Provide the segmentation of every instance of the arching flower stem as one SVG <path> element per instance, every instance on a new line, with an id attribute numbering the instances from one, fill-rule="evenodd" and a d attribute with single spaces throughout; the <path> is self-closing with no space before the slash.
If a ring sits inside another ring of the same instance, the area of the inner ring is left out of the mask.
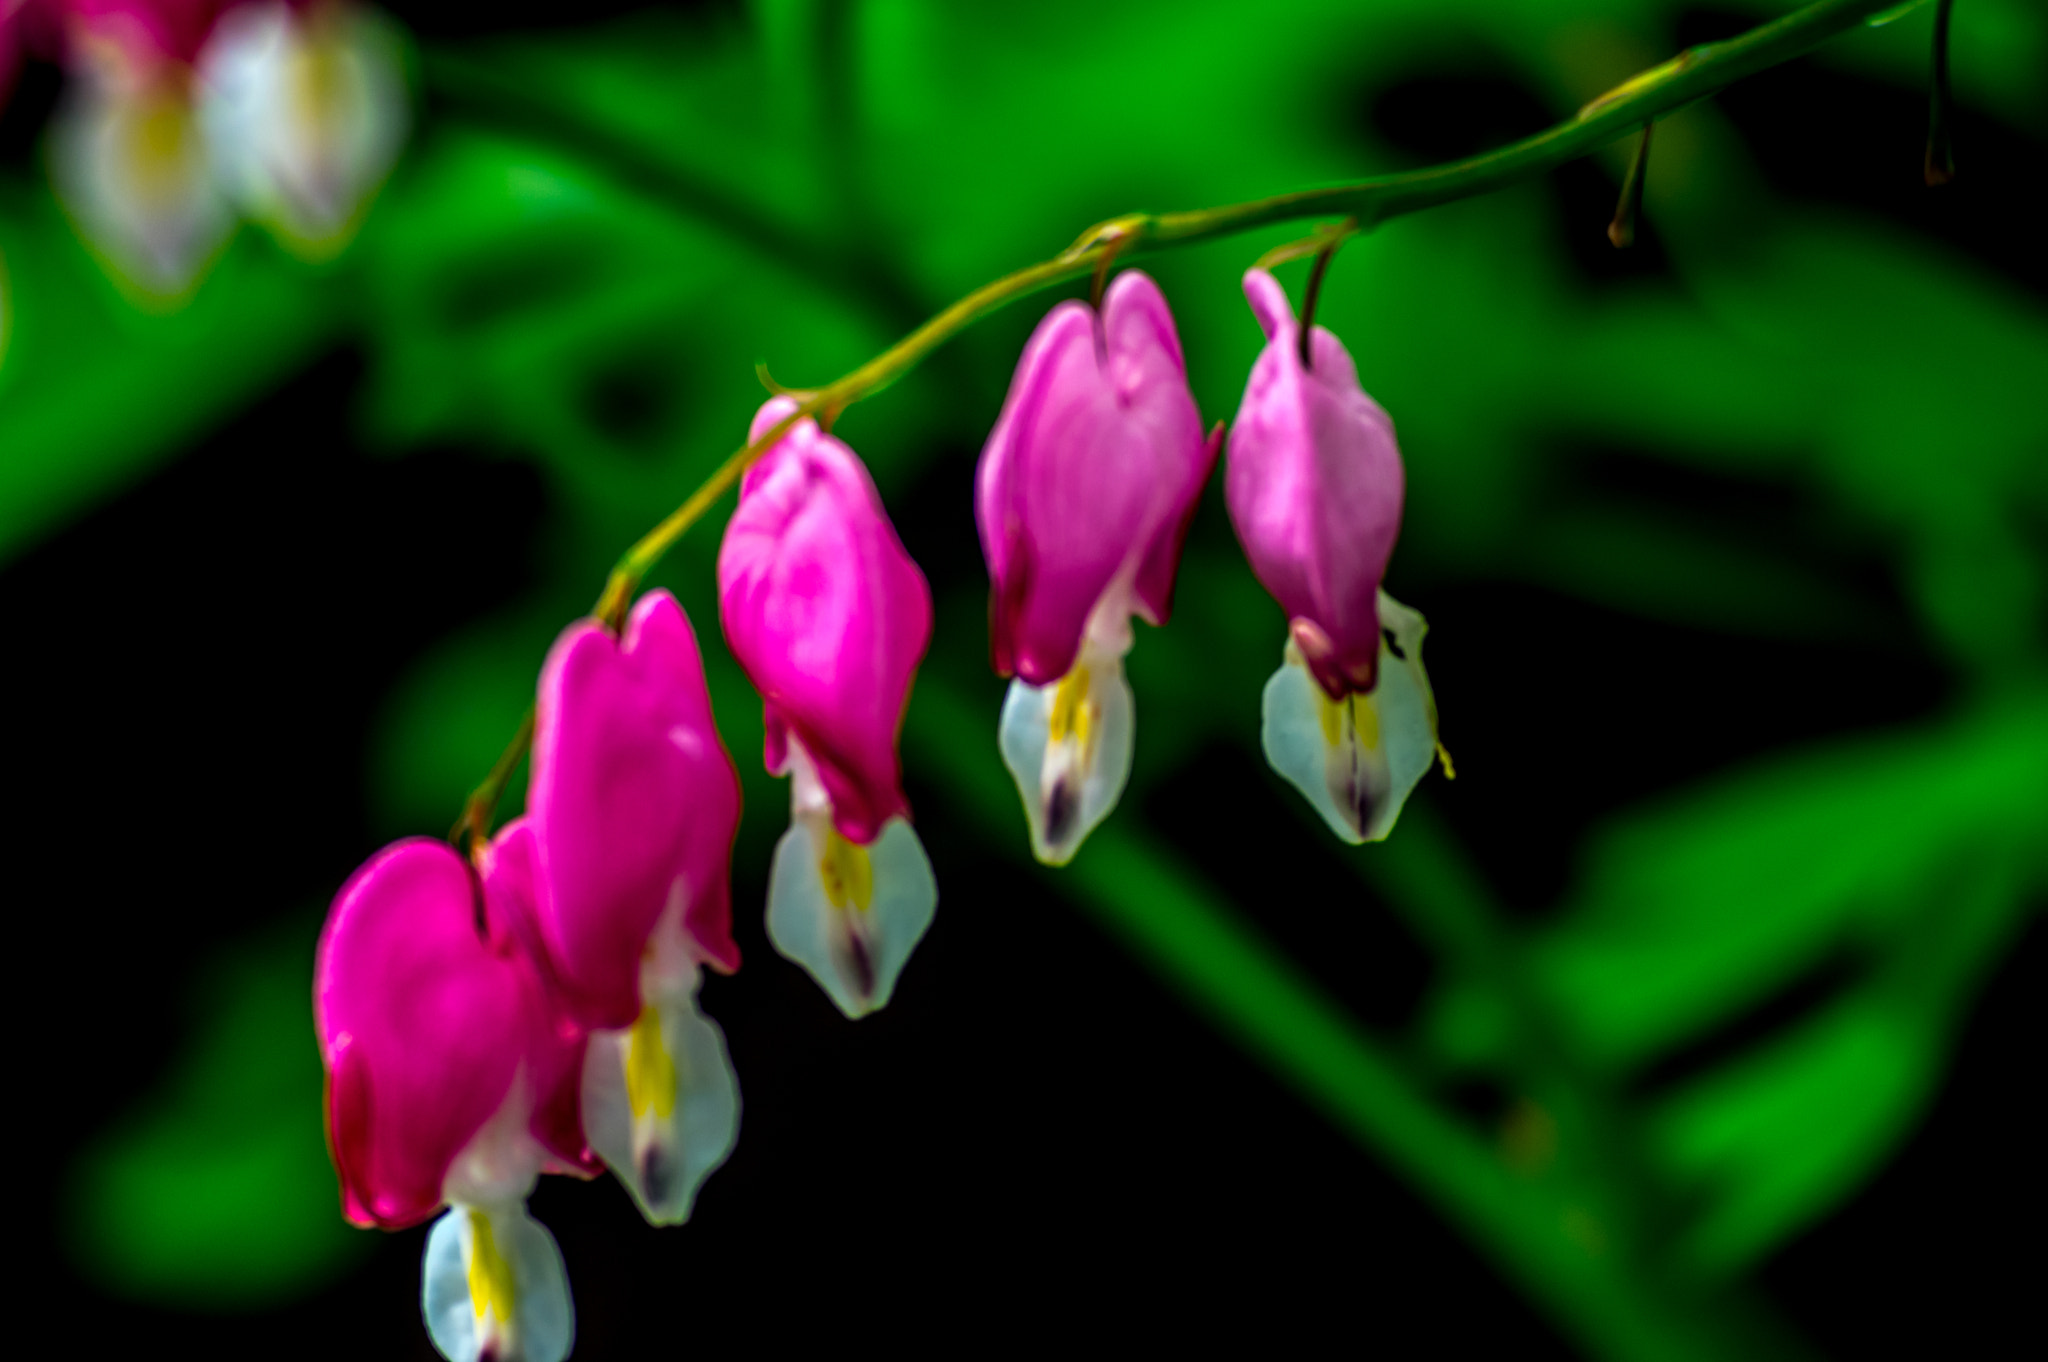
<path id="1" fill-rule="evenodd" d="M 802 397 L 795 411 L 730 455 L 679 507 L 626 551 L 612 570 L 592 614 L 616 632 L 641 582 L 680 537 L 738 482 L 747 469 L 806 416 L 823 422 L 895 382 L 948 339 L 981 318 L 1017 300 L 1071 279 L 1107 271 L 1107 262 L 1235 235 L 1277 222 L 1316 217 L 1345 217 L 1344 237 L 1402 215 L 1481 195 L 1584 156 L 1744 77 L 1792 60 L 1892 6 L 1897 0 L 1820 0 L 1729 40 L 1696 46 L 1623 82 L 1553 127 L 1503 147 L 1442 165 L 1201 210 L 1127 215 L 1094 225 L 1059 255 L 1009 273 L 960 298 L 873 359 Z M 487 778 L 471 795 L 450 839 L 484 836 L 499 794 L 530 742 L 530 723 L 516 735 Z M 1340 235 L 1315 249 L 1333 248 Z"/>
<path id="2" fill-rule="evenodd" d="M 534 731 L 535 715 L 533 707 L 529 704 L 514 736 L 485 779 L 469 796 L 460 817 L 450 831 L 448 841 L 474 859 L 488 843 L 495 810 L 505 786 L 530 747 Z"/>

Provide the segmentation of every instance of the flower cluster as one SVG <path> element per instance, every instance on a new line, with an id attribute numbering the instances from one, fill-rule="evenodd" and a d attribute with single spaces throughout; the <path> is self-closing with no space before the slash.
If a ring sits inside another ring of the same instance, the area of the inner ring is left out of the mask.
<path id="1" fill-rule="evenodd" d="M 62 60 L 72 76 L 51 132 L 52 172 L 58 193 L 81 233 L 119 277 L 146 296 L 174 297 L 188 289 L 242 216 L 261 224 L 297 255 L 317 260 L 335 253 L 353 234 L 371 194 L 391 167 L 405 132 L 406 109 L 398 41 L 379 16 L 342 0 L 26 0 L 0 21 L 0 97 L 19 48 L 34 47 Z"/>
<path id="2" fill-rule="evenodd" d="M 544 1361 L 565 1357 L 574 1329 L 561 1255 L 522 1206 L 540 1174 L 614 1172 L 651 1223 L 685 1221 L 701 1183 L 734 1146 L 739 1090 L 720 1030 L 696 1005 L 702 970 L 735 970 L 728 866 L 741 807 L 739 776 L 715 729 L 695 633 L 675 599 L 658 591 L 641 598 L 616 635 L 595 619 L 572 624 L 552 647 L 538 683 L 527 810 L 470 853 L 416 838 L 380 851 L 337 896 L 323 934 L 315 983 L 315 1016 L 330 1077 L 328 1122 L 347 1215 L 358 1224 L 402 1228 L 449 1206 L 428 1239 L 422 1295 L 430 1334 L 449 1358 Z M 895 535 L 865 469 L 850 449 L 804 420 L 750 470 L 720 558 L 721 621 L 732 650 L 764 696 L 769 771 L 792 776 L 792 824 L 771 871 L 769 934 L 852 1017 L 882 1006 L 935 909 L 936 881 L 906 817 L 895 738 L 932 622 L 928 587 Z M 757 434 L 789 414 L 780 398 L 756 418 Z"/>
<path id="3" fill-rule="evenodd" d="M 1099 310 L 1077 301 L 1055 306 L 1030 338 L 978 471 L 977 515 L 991 578 L 991 638 L 996 670 L 1014 677 L 1000 717 L 1001 749 L 1024 803 L 1036 856 L 1061 865 L 1114 806 L 1130 772 L 1135 703 L 1121 661 L 1132 645 L 1131 615 L 1164 625 L 1187 524 L 1217 456 L 1221 429 L 1204 438 L 1173 320 L 1155 283 L 1133 270 L 1114 281 Z M 1283 664 L 1264 690 L 1263 744 L 1271 765 L 1308 797 L 1340 836 L 1352 843 L 1383 838 L 1437 752 L 1435 706 L 1421 662 L 1422 618 L 1379 590 L 1403 505 L 1403 474 L 1390 420 L 1362 389 L 1349 354 L 1330 332 L 1316 327 L 1306 350 L 1282 288 L 1268 271 L 1250 270 L 1243 287 L 1268 341 L 1253 369 L 1229 442 L 1225 500 L 1253 571 L 1290 616 Z"/>
<path id="4" fill-rule="evenodd" d="M 703 970 L 737 970 L 728 881 L 741 787 L 715 728 L 695 633 L 672 596 L 643 596 L 616 631 L 594 618 L 573 623 L 553 645 L 538 682 L 526 812 L 466 849 L 414 838 L 380 851 L 340 891 L 323 934 L 314 986 L 332 1145 L 350 1220 L 395 1229 L 447 1209 L 427 1240 L 422 1301 L 432 1339 L 449 1358 L 558 1362 L 573 1342 L 573 1314 L 560 1252 L 523 1206 L 539 1175 L 615 1173 L 651 1223 L 677 1224 L 736 1140 L 740 1096 L 721 1032 L 696 1001 Z M 1223 445 L 1221 428 L 1203 433 L 1171 313 L 1151 278 L 1127 271 L 1097 305 L 1061 302 L 1029 341 L 978 470 L 976 514 L 990 569 L 995 667 L 1014 677 L 999 719 L 999 748 L 1022 793 L 1034 853 L 1064 863 L 1114 806 L 1131 767 L 1135 704 L 1123 671 L 1134 615 L 1165 624 L 1186 528 Z M 903 790 L 897 738 L 932 629 L 931 596 L 858 456 L 784 395 L 758 412 L 749 439 L 773 442 L 747 472 L 716 563 L 724 640 L 763 700 L 766 770 L 790 777 L 791 825 L 773 854 L 765 916 L 770 940 L 852 1018 L 885 1006 L 936 911 L 937 885 Z M 1434 708 L 1420 658 L 1423 622 L 1378 589 L 1399 522 L 1403 479 L 1391 429 L 1336 339 L 1317 329 L 1307 347 L 1277 282 L 1255 269 L 1244 285 L 1267 339 L 1229 442 L 1228 508 L 1255 571 L 1289 614 L 1283 664 L 1264 693 L 1267 754 L 1348 841 L 1383 837 L 1435 751 Z"/>

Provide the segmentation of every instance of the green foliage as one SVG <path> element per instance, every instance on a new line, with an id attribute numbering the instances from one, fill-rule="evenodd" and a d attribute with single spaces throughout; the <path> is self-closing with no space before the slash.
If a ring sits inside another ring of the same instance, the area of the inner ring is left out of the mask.
<path id="1" fill-rule="evenodd" d="M 1613 818 L 1586 846 L 1575 882 L 1541 927 L 1513 931 L 1474 868 L 1492 849 L 1458 845 L 1420 800 L 1390 843 L 1355 854 L 1360 877 L 1441 955 L 1440 985 L 1414 1035 L 1391 1040 L 1356 1025 L 1259 936 L 1256 904 L 1230 904 L 1141 823 L 1138 806 L 1216 739 L 1256 754 L 1256 697 L 1283 623 L 1222 535 L 1192 540 L 1172 629 L 1143 632 L 1130 666 L 1146 724 L 1126 808 L 1049 889 L 1099 917 L 1208 1017 L 1419 1186 L 1588 1347 L 1612 1357 L 1761 1355 L 1718 1331 L 1711 1295 L 1855 1191 L 1923 1112 L 1972 991 L 2044 887 L 2048 778 L 2042 525 L 2048 523 L 2048 320 L 2039 304 L 1935 243 L 1769 196 L 1722 114 L 1707 103 L 1660 128 L 1647 201 L 1678 281 L 1594 289 L 1573 278 L 1548 196 L 1534 186 L 1399 221 L 1344 250 L 1322 312 L 1401 429 L 1412 481 L 1394 587 L 1519 579 L 1619 611 L 1722 635 L 1734 686 L 1771 687 L 1741 664 L 1753 639 L 1869 637 L 1889 626 L 1838 565 L 1663 504 L 1621 502 L 1575 483 L 1558 451 L 1587 445 L 1799 492 L 1826 509 L 1826 530 L 1882 557 L 1964 699 L 1926 724 L 1779 754 Z M 182 313 L 137 318 L 101 279 L 40 186 L 0 184 L 0 230 L 15 317 L 0 379 L 0 557 L 15 553 L 246 402 L 338 334 L 369 349 L 365 433 L 394 452 L 452 437 L 539 465 L 550 491 L 543 587 L 531 601 L 431 651 L 388 704 L 372 757 L 380 831 L 439 830 L 513 729 L 551 634 L 595 592 L 606 564 L 736 446 L 760 397 L 754 361 L 796 386 L 843 372 L 951 297 L 1123 209 L 1193 207 L 1388 167 L 1360 109 L 1408 70 L 1488 51 L 1562 113 L 1668 48 L 1673 5 L 1659 0 L 1268 5 L 833 6 L 762 2 L 748 25 L 642 18 L 424 59 L 449 112 L 414 147 L 351 253 L 322 273 L 289 264 L 245 233 Z M 169 1085 L 78 1164 L 79 1252 L 112 1284 L 150 1298 L 227 1305 L 303 1291 L 349 1261 L 318 1140 L 304 942 L 239 958 Z M 1022 854 L 1021 824 L 994 752 L 980 582 L 940 581 L 936 651 L 915 692 L 905 742 L 999 852 Z M 933 462 L 979 446 L 1035 305 L 987 321 L 841 425 L 893 501 Z M 1204 413 L 1229 413 L 1258 344 L 1236 277 L 1278 231 L 1159 257 Z M 1956 22 L 1958 90 L 2013 125 L 2040 130 L 2048 20 L 2020 0 L 1973 0 Z M 715 527 L 701 527 L 662 570 L 701 627 L 718 713 L 758 816 L 783 797 L 758 771 L 759 710 L 707 624 Z M 1667 1089 L 1628 1084 L 1788 984 L 1843 959 L 1851 980 L 1820 1008 Z M 1479 1074 L 1555 1124 L 1555 1151 L 1532 1168 L 1449 1111 L 1442 1082 Z M 1914 85 L 1924 74 L 1926 9 L 1843 42 L 1820 59 Z M 1570 760 L 1599 762 L 1599 733 L 1570 732 Z M 749 819 L 745 847 L 776 832 L 771 814 Z"/>
<path id="2" fill-rule="evenodd" d="M 197 1019 L 180 1058 L 158 1087 L 122 1115 L 73 1165 L 66 1195 L 68 1250 L 90 1275 L 121 1295 L 190 1308 L 239 1311 L 304 1294 L 356 1262 L 374 1241 L 341 1221 L 339 1190 L 322 1134 L 320 1059 L 307 1011 L 316 919 L 298 915 L 287 930 L 273 930 L 210 961 L 194 984 L 192 1012 Z"/>

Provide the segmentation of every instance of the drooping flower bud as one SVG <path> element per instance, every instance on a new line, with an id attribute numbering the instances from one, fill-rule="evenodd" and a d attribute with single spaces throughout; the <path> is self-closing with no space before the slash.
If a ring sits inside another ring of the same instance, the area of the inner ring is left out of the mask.
<path id="1" fill-rule="evenodd" d="M 1036 856 L 1063 864 L 1114 804 L 1129 773 L 1134 707 L 1122 669 L 1134 613 L 1157 625 L 1167 621 L 1182 540 L 1220 444 L 1220 430 L 1205 440 L 1170 311 L 1155 283 L 1139 271 L 1126 271 L 1111 284 L 1100 312 L 1078 301 L 1061 302 L 1046 315 L 1028 342 L 977 471 L 977 522 L 992 581 L 991 628 L 995 668 L 1013 679 L 1000 723 L 1001 748 L 1024 799 Z"/>
<path id="2" fill-rule="evenodd" d="M 322 934 L 315 971 L 315 1018 L 327 1071 L 330 1142 L 350 1220 L 393 1229 L 418 1222 L 445 1203 L 455 1207 L 435 1226 L 424 1268 L 423 1308 L 437 1347 L 457 1362 L 516 1356 L 535 1362 L 561 1362 L 574 1334 L 566 1275 L 550 1236 L 526 1216 L 523 1203 L 540 1171 L 588 1171 L 574 1109 L 575 1087 L 561 1080 L 583 1067 L 581 1032 L 557 1027 L 541 975 L 513 927 L 527 882 L 490 853 L 477 875 L 444 843 L 414 838 L 386 848 L 359 870 L 338 895 Z"/>
<path id="3" fill-rule="evenodd" d="M 933 918 L 937 890 L 928 860 L 909 823 L 896 746 L 915 669 L 929 642 L 933 614 L 928 584 L 901 544 L 864 466 L 850 448 L 805 417 L 749 470 L 717 561 L 723 626 L 732 651 L 763 698 L 767 770 L 792 776 L 792 827 L 779 843 L 769 883 L 768 929 L 777 949 L 806 968 L 847 1015 L 856 1017 L 886 1005 L 902 967 Z M 791 399 L 778 396 L 760 408 L 749 436 L 756 439 L 796 408 Z"/>
<path id="4" fill-rule="evenodd" d="M 1290 617 L 1283 665 L 1265 688 L 1263 741 L 1270 763 L 1308 796 L 1339 836 L 1353 843 L 1383 838 L 1436 753 L 1436 709 L 1420 653 L 1425 624 L 1379 588 L 1400 527 L 1404 476 L 1390 418 L 1361 388 L 1354 363 L 1342 343 L 1320 326 L 1310 332 L 1309 367 L 1302 363 L 1298 324 L 1282 288 L 1268 272 L 1254 268 L 1243 278 L 1246 296 L 1269 341 L 1252 370 L 1230 441 L 1224 490 L 1232 520 L 1254 572 Z"/>
<path id="5" fill-rule="evenodd" d="M 592 1031 L 581 1080 L 581 1114 L 590 1141 L 654 1224 L 686 1220 L 699 1185 L 731 1151 L 737 1133 L 738 1091 L 721 1032 L 695 1003 L 702 965 L 730 972 L 740 961 L 730 934 L 729 863 L 740 810 L 738 775 L 716 732 L 695 635 L 673 596 L 657 590 L 638 601 L 618 639 L 592 620 L 573 625 L 558 639 L 543 668 L 537 700 L 528 814 L 499 834 L 509 860 L 527 856 L 531 866 L 540 950 L 567 1014 Z"/>
<path id="6" fill-rule="evenodd" d="M 674 597 L 656 590 L 635 604 L 618 639 L 594 620 L 579 621 L 561 634 L 543 665 L 536 704 L 528 810 L 535 846 L 538 913 L 547 948 L 576 1018 L 591 1027 L 631 1027 L 641 1011 L 641 962 L 666 918 L 676 944 L 696 960 L 730 973 L 740 962 L 730 935 L 729 862 L 740 811 L 738 774 L 717 735 L 694 633 Z"/>

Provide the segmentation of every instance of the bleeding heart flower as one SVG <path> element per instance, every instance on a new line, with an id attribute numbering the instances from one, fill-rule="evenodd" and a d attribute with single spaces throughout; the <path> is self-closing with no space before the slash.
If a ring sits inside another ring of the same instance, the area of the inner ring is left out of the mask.
<path id="1" fill-rule="evenodd" d="M 1269 341 L 1252 370 L 1230 441 L 1225 486 L 1230 515 L 1253 570 L 1290 617 L 1283 664 L 1264 690 L 1262 741 L 1270 763 L 1309 798 L 1341 838 L 1353 843 L 1384 838 L 1437 751 L 1435 704 L 1420 655 L 1425 623 L 1379 588 L 1399 530 L 1404 481 L 1391 420 L 1360 386 L 1354 363 L 1342 343 L 1321 327 L 1311 329 L 1309 367 L 1302 363 L 1299 328 L 1284 292 L 1271 274 L 1255 268 L 1244 277 L 1245 293 Z"/>
<path id="2" fill-rule="evenodd" d="M 1054 306 L 1028 341 L 977 472 L 977 521 L 992 580 L 991 625 L 995 668 L 1013 679 L 1000 722 L 1000 745 L 1027 807 L 1034 853 L 1047 863 L 1064 863 L 1114 805 L 1129 774 L 1133 738 L 1133 700 L 1121 664 L 1133 641 L 1128 619 L 1134 612 L 1156 625 L 1167 620 L 1182 540 L 1220 445 L 1220 429 L 1204 439 L 1172 317 L 1155 283 L 1131 270 L 1112 282 L 1100 313 L 1076 300 Z"/>
<path id="3" fill-rule="evenodd" d="M 427 1324 L 442 1352 L 458 1361 L 515 1356 L 546 1362 L 566 1356 L 574 1330 L 565 1272 L 551 1238 L 525 1214 L 523 1203 L 541 1171 L 592 1171 L 575 1114 L 575 1086 L 562 1080 L 582 1067 L 584 1043 L 579 1029 L 562 1026 L 513 920 L 528 911 L 521 868 L 487 852 L 480 874 L 444 843 L 415 838 L 389 846 L 360 869 L 337 896 L 320 940 L 315 973 L 315 1019 L 328 1076 L 329 1134 L 348 1216 L 358 1224 L 396 1228 L 416 1223 L 446 1203 L 454 1208 L 435 1228 L 424 1267 Z"/>
<path id="4" fill-rule="evenodd" d="M 721 622 L 736 658 L 763 697 L 767 770 L 792 776 L 792 827 L 778 845 L 770 880 L 767 928 L 779 951 L 805 967 L 848 1016 L 859 1017 L 886 1004 L 901 970 L 933 918 L 938 891 L 928 860 L 909 822 L 896 745 L 914 672 L 929 642 L 933 618 L 929 587 L 900 542 L 864 466 L 852 450 L 807 418 L 799 422 L 749 470 L 720 551 Z M 777 396 L 759 409 L 750 433 L 755 439 L 795 409 L 792 399 Z"/>
<path id="5" fill-rule="evenodd" d="M 698 1188 L 731 1150 L 738 1130 L 738 1090 L 721 1032 L 695 1003 L 702 965 L 730 973 L 740 962 L 730 931 L 729 864 L 740 811 L 738 775 L 717 734 L 694 633 L 673 596 L 659 590 L 639 600 L 617 639 L 595 621 L 581 621 L 562 633 L 544 665 L 539 686 L 527 818 L 507 826 L 498 841 L 531 857 L 538 952 L 569 1016 L 593 1030 L 581 1081 L 582 1117 L 591 1142 L 655 1224 L 686 1220 Z"/>

